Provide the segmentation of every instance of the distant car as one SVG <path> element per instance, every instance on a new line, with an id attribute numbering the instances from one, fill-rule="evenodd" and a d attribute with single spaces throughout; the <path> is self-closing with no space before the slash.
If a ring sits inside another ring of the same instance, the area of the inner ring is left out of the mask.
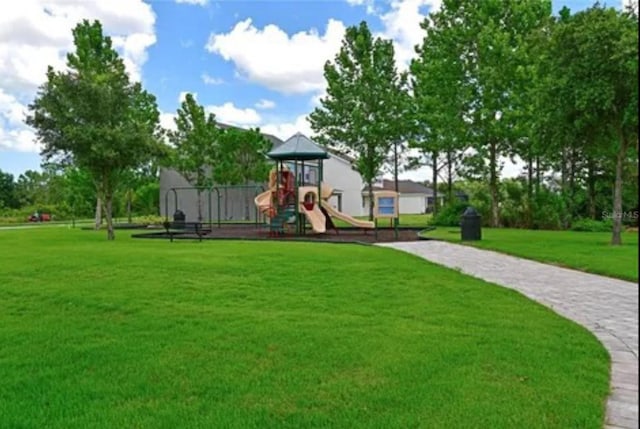
<path id="1" fill-rule="evenodd" d="M 51 221 L 51 214 L 47 213 L 39 213 L 37 212 L 29 216 L 28 221 L 31 222 L 46 222 Z"/>

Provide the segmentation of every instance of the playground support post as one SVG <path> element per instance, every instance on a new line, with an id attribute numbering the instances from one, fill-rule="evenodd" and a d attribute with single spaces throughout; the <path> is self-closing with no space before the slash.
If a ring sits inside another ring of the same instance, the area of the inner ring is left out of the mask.
<path id="1" fill-rule="evenodd" d="M 295 227 L 296 235 L 299 235 L 301 232 L 301 228 L 302 228 L 300 220 L 299 204 L 299 194 L 298 196 L 299 191 L 298 174 L 298 165 L 297 161 L 294 161 L 294 177 L 295 199 L 296 203 L 295 204 Z M 303 176 L 304 174 L 304 167 L 303 169 Z"/>
<path id="2" fill-rule="evenodd" d="M 305 235 L 306 233 L 306 216 L 298 216 L 299 217 L 295 220 L 299 225 L 298 229 L 299 233 L 299 235 Z M 305 165 L 304 160 L 300 160 L 301 165 L 301 169 L 302 171 L 301 176 L 302 180 L 300 186 L 304 186 L 306 185 L 305 180 Z M 298 161 L 295 161 L 296 166 Z"/>
<path id="3" fill-rule="evenodd" d="M 323 160 L 319 158 L 318 163 L 318 179 L 317 184 L 318 200 L 318 204 L 320 204 L 322 200 L 322 191 L 321 186 L 323 179 Z"/>
<path id="4" fill-rule="evenodd" d="M 398 237 L 398 231 L 399 221 L 399 217 L 395 217 L 393 220 L 394 230 L 394 237 L 397 241 Z"/>

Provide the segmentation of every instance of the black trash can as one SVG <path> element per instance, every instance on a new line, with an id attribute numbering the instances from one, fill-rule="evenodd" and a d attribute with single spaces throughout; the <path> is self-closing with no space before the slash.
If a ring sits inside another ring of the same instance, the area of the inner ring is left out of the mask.
<path id="1" fill-rule="evenodd" d="M 186 220 L 186 216 L 184 212 L 180 210 L 176 210 L 174 214 L 173 215 L 173 219 L 174 227 L 179 228 L 184 226 Z"/>
<path id="2" fill-rule="evenodd" d="M 467 208 L 461 217 L 461 241 L 476 241 L 481 240 L 481 217 L 473 207 L 467 207 Z"/>

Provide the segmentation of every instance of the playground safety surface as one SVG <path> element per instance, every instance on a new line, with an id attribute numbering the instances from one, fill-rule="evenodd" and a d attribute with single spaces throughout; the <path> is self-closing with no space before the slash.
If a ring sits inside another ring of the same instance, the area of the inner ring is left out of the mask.
<path id="1" fill-rule="evenodd" d="M 135 234 L 131 237 L 138 238 L 172 239 L 205 240 L 226 239 L 249 240 L 301 241 L 316 242 L 355 243 L 365 244 L 404 241 L 417 241 L 421 239 L 419 233 L 425 228 L 398 227 L 397 233 L 391 228 L 378 228 L 377 233 L 373 230 L 365 230 L 357 228 L 339 228 L 338 232 L 330 230 L 323 234 L 316 234 L 309 230 L 305 235 L 297 236 L 291 233 L 280 236 L 270 236 L 268 228 L 263 227 L 252 224 L 224 224 L 219 227 L 214 224 L 213 227 L 204 229 L 201 237 L 192 232 L 174 232 L 170 235 L 165 230 Z"/>

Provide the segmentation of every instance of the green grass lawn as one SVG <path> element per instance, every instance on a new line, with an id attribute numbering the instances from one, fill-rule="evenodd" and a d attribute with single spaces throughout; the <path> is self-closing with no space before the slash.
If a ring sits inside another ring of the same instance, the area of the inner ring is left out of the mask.
<path id="1" fill-rule="evenodd" d="M 390 249 L 363 246 L 304 243 L 133 240 L 120 230 L 116 242 L 107 242 L 103 232 L 47 228 L 0 231 L 0 427 L 18 428 L 312 428 L 601 428 L 608 387 L 608 354 L 589 332 L 513 291 L 488 284 Z"/>
<path id="2" fill-rule="evenodd" d="M 494 250 L 521 257 L 572 268 L 593 273 L 634 281 L 638 281 L 638 232 L 627 232 L 623 234 L 623 246 L 610 246 L 611 233 L 509 229 L 482 228 L 482 241 L 464 243 L 481 248 Z M 439 227 L 435 230 L 428 232 L 423 236 L 455 242 L 460 242 L 460 228 L 448 227 Z"/>

